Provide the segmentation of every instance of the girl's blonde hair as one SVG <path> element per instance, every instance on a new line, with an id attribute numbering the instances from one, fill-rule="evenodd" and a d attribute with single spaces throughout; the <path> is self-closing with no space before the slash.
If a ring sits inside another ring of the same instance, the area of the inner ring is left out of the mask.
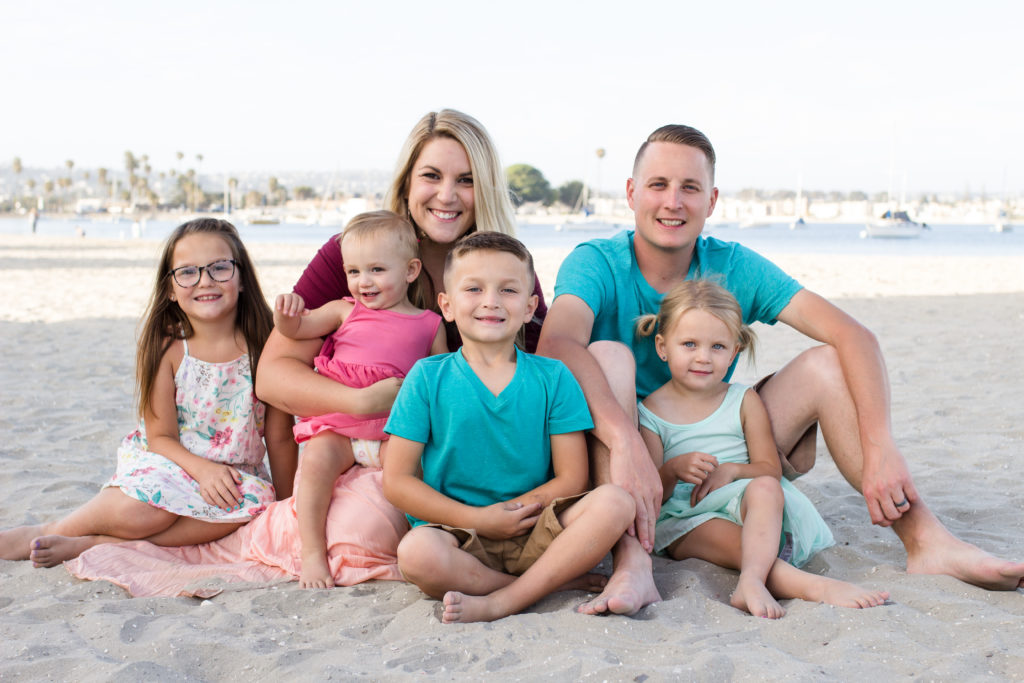
<path id="1" fill-rule="evenodd" d="M 479 230 L 499 232 L 515 236 L 514 213 L 506 178 L 495 147 L 485 128 L 471 116 L 452 109 L 443 109 L 437 112 L 430 112 L 420 119 L 409 134 L 399 156 L 393 181 L 385 198 L 385 206 L 398 215 L 409 216 L 408 197 L 413 167 L 426 144 L 437 138 L 448 138 L 457 141 L 466 152 L 473 178 L 475 223 L 466 234 Z"/>
<path id="2" fill-rule="evenodd" d="M 411 221 L 391 211 L 378 210 L 359 214 L 351 219 L 337 239 L 340 248 L 347 239 L 383 238 L 390 240 L 390 244 L 397 247 L 402 258 L 409 260 L 418 258 L 418 241 Z M 407 295 L 410 301 L 417 301 L 421 299 L 421 284 L 425 271 L 421 269 L 417 280 L 410 284 Z"/>
<path id="3" fill-rule="evenodd" d="M 240 331 L 245 339 L 252 372 L 255 377 L 261 351 L 273 325 L 272 313 L 264 297 L 252 262 L 234 226 L 226 221 L 213 218 L 198 218 L 179 225 L 168 237 L 159 260 L 152 294 L 140 326 L 139 343 L 136 359 L 136 396 L 139 413 L 142 417 L 151 405 L 151 395 L 160 363 L 167 350 L 175 339 L 190 339 L 194 333 L 191 323 L 176 301 L 169 299 L 172 290 L 171 271 L 174 250 L 180 239 L 193 234 L 212 234 L 220 237 L 229 245 L 239 278 L 239 294 L 236 312 L 236 330 Z"/>
<path id="4" fill-rule="evenodd" d="M 742 309 L 733 295 L 721 285 L 705 279 L 683 281 L 671 289 L 663 298 L 658 313 L 645 315 L 637 319 L 636 328 L 639 336 L 649 336 L 656 333 L 662 334 L 671 329 L 686 312 L 693 309 L 706 311 L 723 322 L 736 340 L 739 352 L 748 351 L 752 360 L 754 356 L 754 344 L 757 336 L 743 321 Z"/>

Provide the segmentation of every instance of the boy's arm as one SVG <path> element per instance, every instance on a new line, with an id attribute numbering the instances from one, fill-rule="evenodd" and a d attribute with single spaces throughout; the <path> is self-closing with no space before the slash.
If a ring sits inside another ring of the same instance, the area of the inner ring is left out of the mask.
<path id="1" fill-rule="evenodd" d="M 293 293 L 279 295 L 275 303 L 274 316 L 274 324 L 285 337 L 298 340 L 316 339 L 332 333 L 341 325 L 354 307 L 352 303 L 340 299 L 332 301 L 314 310 L 304 309 L 302 297 Z"/>
<path id="2" fill-rule="evenodd" d="M 292 496 L 294 480 L 298 462 L 298 446 L 293 436 L 294 418 L 290 415 L 267 404 L 265 418 L 264 439 L 266 444 L 272 479 L 278 501 Z"/>
<path id="3" fill-rule="evenodd" d="M 627 490 L 636 502 L 637 517 L 635 530 L 638 538 L 646 549 L 653 548 L 654 528 L 662 498 L 661 480 L 631 415 L 623 410 L 596 358 L 589 352 L 588 345 L 594 322 L 594 313 L 581 298 L 563 293 L 554 300 L 542 328 L 537 354 L 559 359 L 567 365 L 583 389 L 595 426 L 593 434 L 609 451 L 607 467 L 612 482 Z M 631 384 L 635 386 L 635 370 Z M 633 395 L 628 402 L 636 401 Z"/>
<path id="4" fill-rule="evenodd" d="M 589 470 L 586 441 L 584 433 L 580 431 L 551 435 L 551 454 L 554 477 L 543 484 L 513 499 L 508 502 L 524 504 L 539 503 L 541 510 L 556 499 L 576 495 L 586 490 L 589 478 Z"/>
<path id="5" fill-rule="evenodd" d="M 863 457 L 860 488 L 865 498 L 873 523 L 889 525 L 881 506 L 892 507 L 892 501 L 906 499 L 913 503 L 919 498 L 905 461 L 892 437 L 890 417 L 890 393 L 886 367 L 877 339 L 866 327 L 822 297 L 805 289 L 798 292 L 778 316 L 779 320 L 811 338 L 830 345 L 836 350 L 843 375 L 856 409 L 856 417 Z M 895 508 L 897 516 L 904 511 Z"/>
<path id="6" fill-rule="evenodd" d="M 423 481 L 420 460 L 425 444 L 391 435 L 383 468 L 383 490 L 386 498 L 399 509 L 419 519 L 449 526 L 476 530 L 482 536 L 493 538 L 508 538 L 528 532 L 536 522 L 539 506 L 505 502 L 481 508 L 475 507 L 461 503 L 432 488 Z"/>

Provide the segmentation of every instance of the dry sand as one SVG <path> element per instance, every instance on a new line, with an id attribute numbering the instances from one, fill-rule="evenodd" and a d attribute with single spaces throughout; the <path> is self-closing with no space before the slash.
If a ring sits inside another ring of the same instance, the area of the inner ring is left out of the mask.
<path id="1" fill-rule="evenodd" d="M 871 525 L 860 497 L 846 485 L 827 455 L 799 485 L 817 505 L 837 538 L 837 546 L 815 556 L 807 569 L 890 591 L 893 605 L 859 612 L 790 600 L 786 617 L 776 623 L 753 618 L 727 605 L 736 574 L 694 560 L 678 563 L 656 558 L 656 580 L 665 601 L 645 609 L 635 618 L 582 616 L 573 611 L 584 593 L 556 593 L 522 614 L 489 624 L 445 626 L 436 620 L 436 604 L 409 585 L 382 581 L 328 591 L 300 591 L 295 583 L 266 587 L 232 584 L 211 601 L 188 598 L 131 598 L 110 583 L 75 581 L 63 568 L 33 569 L 28 562 L 0 562 L 0 678 L 78 680 L 402 679 L 410 677 L 644 681 L 762 679 L 952 680 L 1012 679 L 1024 677 L 1023 592 L 986 592 L 946 577 L 905 575 L 903 550 L 892 532 Z M 1024 330 L 1024 258 L 1010 255 L 991 260 L 788 256 L 774 258 L 809 287 L 831 297 L 879 334 L 891 370 L 894 429 L 925 497 L 954 533 L 997 554 L 1024 559 L 1024 490 L 1019 483 L 1024 429 L 1020 422 L 1024 368 L 1018 349 Z M 0 236 L 0 527 L 45 521 L 89 500 L 114 467 L 116 444 L 134 425 L 131 391 L 135 325 L 151 286 L 156 244 Z M 316 247 L 254 245 L 267 295 L 283 291 L 295 280 Z M 808 344 L 791 330 L 760 327 L 759 367 L 743 369 L 748 379 L 776 367 Z M 564 250 L 537 253 L 540 275 L 549 292 Z"/>

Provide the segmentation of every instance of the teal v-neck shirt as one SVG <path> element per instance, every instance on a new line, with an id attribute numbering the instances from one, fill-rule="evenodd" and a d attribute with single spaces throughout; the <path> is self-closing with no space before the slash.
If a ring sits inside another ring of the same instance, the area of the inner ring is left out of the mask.
<path id="1" fill-rule="evenodd" d="M 424 482 L 449 497 L 477 508 L 512 499 L 553 479 L 550 442 L 552 435 L 592 429 L 593 425 L 581 388 L 562 361 L 527 354 L 517 349 L 515 375 L 496 397 L 475 374 L 460 350 L 419 360 L 404 380 L 385 428 L 386 433 L 424 444 L 421 460 Z M 425 522 L 409 516 L 413 527 Z"/>
<path id="2" fill-rule="evenodd" d="M 637 265 L 634 248 L 634 231 L 624 231 L 606 239 L 596 239 L 578 245 L 563 261 L 556 280 L 555 298 L 563 294 L 575 295 L 586 303 L 595 316 L 590 342 L 605 340 L 619 341 L 630 347 L 637 362 L 636 390 L 638 398 L 644 398 L 670 379 L 667 364 L 658 357 L 654 345 L 654 336 L 642 337 L 636 334 L 636 321 L 640 316 L 658 312 L 663 296 L 647 283 Z M 774 324 L 778 316 L 802 286 L 769 260 L 740 244 L 701 236 L 696 243 L 686 279 L 710 279 L 723 286 L 735 296 L 741 306 L 745 323 L 759 322 Z M 735 360 L 725 379 L 729 380 L 735 365 Z"/>

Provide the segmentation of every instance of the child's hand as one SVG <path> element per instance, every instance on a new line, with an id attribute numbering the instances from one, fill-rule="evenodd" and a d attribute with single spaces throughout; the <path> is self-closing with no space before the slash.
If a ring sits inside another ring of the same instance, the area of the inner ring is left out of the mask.
<path id="1" fill-rule="evenodd" d="M 485 537 L 495 539 L 506 539 L 522 535 L 530 531 L 538 520 L 542 506 L 539 502 L 524 504 L 516 502 L 500 502 L 483 508 L 479 508 L 475 528 L 478 534 Z"/>
<path id="2" fill-rule="evenodd" d="M 305 308 L 305 303 L 303 298 L 294 292 L 278 295 L 275 301 L 275 305 L 274 309 L 275 315 L 279 314 L 288 317 L 294 317 L 301 314 L 304 315 L 309 315 L 309 310 Z"/>
<path id="3" fill-rule="evenodd" d="M 691 506 L 695 506 L 698 503 L 711 492 L 731 482 L 736 478 L 735 473 L 734 464 L 726 463 L 721 466 L 717 467 L 708 474 L 701 483 L 694 488 L 691 493 Z"/>
<path id="4" fill-rule="evenodd" d="M 670 461 L 674 466 L 674 472 L 678 480 L 698 486 L 718 467 L 718 461 L 716 457 L 702 452 L 691 452 L 677 456 Z"/>
<path id="5" fill-rule="evenodd" d="M 201 497 L 209 504 L 227 511 L 241 507 L 242 500 L 238 485 L 242 480 L 241 475 L 232 467 L 223 464 L 210 461 L 204 461 L 195 474 L 190 473 L 199 484 Z"/>

